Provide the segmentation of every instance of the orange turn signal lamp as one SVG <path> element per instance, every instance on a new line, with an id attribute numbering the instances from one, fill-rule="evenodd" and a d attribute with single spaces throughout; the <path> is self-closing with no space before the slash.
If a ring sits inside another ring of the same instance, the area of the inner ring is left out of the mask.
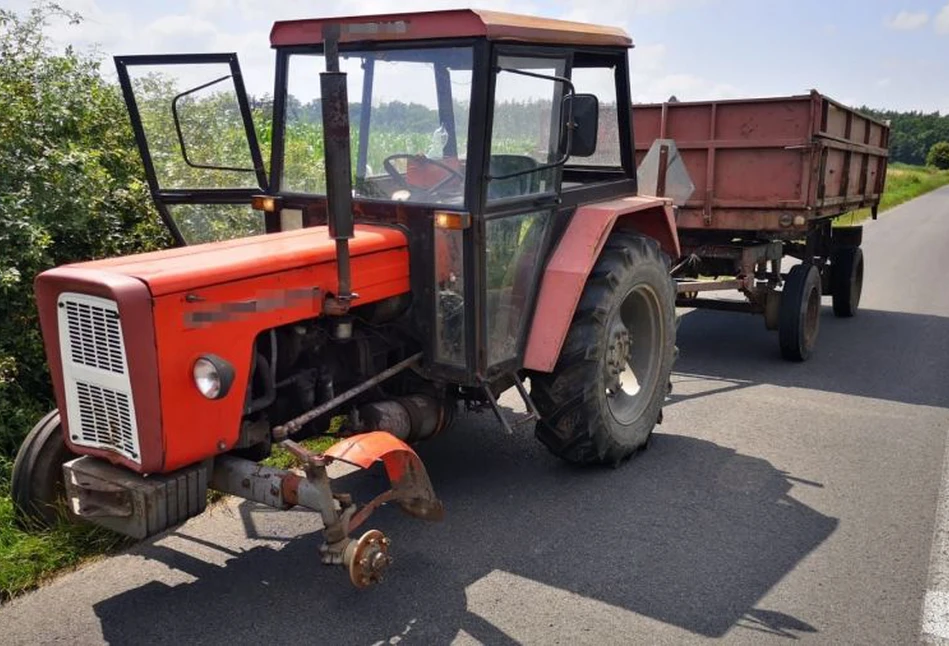
<path id="1" fill-rule="evenodd" d="M 251 205 L 254 210 L 263 211 L 267 213 L 274 213 L 280 209 L 280 199 L 276 197 L 268 195 L 256 195 L 252 197 Z"/>
<path id="2" fill-rule="evenodd" d="M 469 213 L 460 212 L 436 211 L 434 214 L 434 222 L 435 228 L 457 230 L 466 229 L 470 227 L 471 223 L 471 217 Z"/>

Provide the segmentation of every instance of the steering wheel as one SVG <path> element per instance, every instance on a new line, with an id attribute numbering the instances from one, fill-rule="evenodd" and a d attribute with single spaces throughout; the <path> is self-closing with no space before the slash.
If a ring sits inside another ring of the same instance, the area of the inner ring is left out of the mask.
<path id="1" fill-rule="evenodd" d="M 430 195 L 435 195 L 439 190 L 452 181 L 464 182 L 464 174 L 442 162 L 421 155 L 398 153 L 389 156 L 383 160 L 383 166 L 387 174 L 403 188 L 410 191 L 422 191 Z M 404 159 L 435 166 L 447 172 L 447 176 L 430 187 L 419 186 L 409 183 L 406 178 L 393 166 L 392 161 Z"/>

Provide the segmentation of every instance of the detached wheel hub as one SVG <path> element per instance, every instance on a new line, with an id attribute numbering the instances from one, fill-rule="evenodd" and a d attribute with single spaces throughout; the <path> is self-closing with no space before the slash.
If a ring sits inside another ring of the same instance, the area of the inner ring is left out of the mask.
<path id="1" fill-rule="evenodd" d="M 356 588 L 365 588 L 381 581 L 386 570 L 393 561 L 389 553 L 390 540 L 379 530 L 369 530 L 356 541 L 351 542 L 347 547 L 344 557 L 344 561 L 347 565 L 351 581 Z"/>

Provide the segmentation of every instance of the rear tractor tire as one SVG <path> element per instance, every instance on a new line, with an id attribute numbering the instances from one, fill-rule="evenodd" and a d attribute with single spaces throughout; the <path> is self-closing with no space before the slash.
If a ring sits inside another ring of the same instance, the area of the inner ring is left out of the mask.
<path id="1" fill-rule="evenodd" d="M 65 488 L 62 465 L 77 456 L 66 447 L 59 411 L 54 410 L 42 418 L 33 428 L 22 443 L 14 462 L 11 491 L 17 520 L 22 527 L 49 527 L 61 520 L 72 517 L 65 504 Z"/>
<path id="2" fill-rule="evenodd" d="M 669 379 L 675 356 L 675 309 L 676 287 L 669 273 L 669 260 L 655 240 L 629 232 L 616 231 L 610 235 L 586 283 L 554 372 L 531 374 L 531 396 L 541 416 L 535 427 L 535 435 L 554 454 L 571 463 L 617 465 L 645 446 L 660 417 L 664 400 L 669 391 Z"/>

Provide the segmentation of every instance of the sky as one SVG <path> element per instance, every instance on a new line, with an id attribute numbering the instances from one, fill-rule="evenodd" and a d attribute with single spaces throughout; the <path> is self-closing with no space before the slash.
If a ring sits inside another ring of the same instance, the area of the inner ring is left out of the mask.
<path id="1" fill-rule="evenodd" d="M 796 94 L 816 89 L 846 104 L 949 114 L 949 0 L 482 0 L 476 3 L 451 0 L 309 0 L 58 0 L 60 5 L 84 15 L 82 24 L 53 23 L 48 30 L 57 46 L 95 47 L 103 55 L 187 52 L 237 52 L 249 91 L 254 94 L 272 93 L 274 57 L 267 38 L 273 20 L 465 7 L 476 7 L 619 26 L 631 35 L 636 46 L 630 53 L 633 100 L 662 101 L 673 95 L 682 101 Z M 19 11 L 29 6 L 29 0 L 0 0 L 5 6 Z"/>

